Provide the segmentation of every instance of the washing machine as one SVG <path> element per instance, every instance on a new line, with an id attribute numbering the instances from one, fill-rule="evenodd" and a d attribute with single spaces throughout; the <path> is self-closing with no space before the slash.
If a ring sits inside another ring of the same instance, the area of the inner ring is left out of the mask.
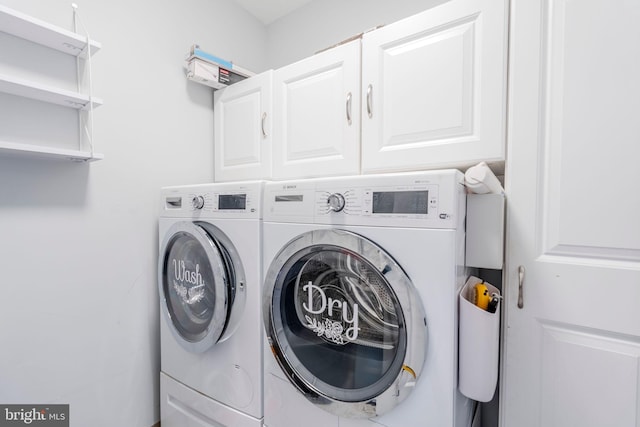
<path id="1" fill-rule="evenodd" d="M 262 324 L 260 315 L 262 271 L 261 261 L 262 205 L 263 182 L 211 184 L 163 188 L 161 192 L 161 206 L 159 222 L 159 243 L 158 280 L 160 300 L 161 364 L 160 382 L 161 420 L 163 427 L 221 426 L 250 427 L 261 426 L 263 417 L 263 363 Z"/>
<path id="2" fill-rule="evenodd" d="M 457 295 L 465 280 L 464 254 L 465 236 L 464 228 L 466 199 L 462 174 L 455 170 L 320 179 L 268 183 L 265 187 L 263 250 L 265 273 L 262 313 L 265 330 L 265 426 L 272 427 L 380 427 L 469 427 L 474 403 L 457 391 Z"/>

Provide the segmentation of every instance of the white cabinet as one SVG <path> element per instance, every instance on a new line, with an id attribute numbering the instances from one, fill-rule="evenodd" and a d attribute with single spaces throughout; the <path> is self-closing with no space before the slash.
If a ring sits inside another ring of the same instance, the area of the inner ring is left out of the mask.
<path id="1" fill-rule="evenodd" d="M 46 140 L 33 143 L 4 139 L 4 135 L 0 132 L 0 154 L 13 154 L 87 161 L 103 159 L 102 154 L 93 152 L 91 130 L 92 110 L 102 104 L 102 100 L 92 96 L 90 87 L 88 93 L 73 91 L 36 80 L 22 78 L 15 73 L 0 73 L 0 93 L 30 99 L 49 104 L 66 107 L 73 110 L 78 110 L 78 120 L 83 120 L 78 137 L 78 149 L 73 149 L 49 146 Z M 100 44 L 76 33 L 60 28 L 0 5 L 0 32 L 12 35 L 28 41 L 69 55 L 79 61 L 87 59 L 100 49 Z M 73 77 L 79 88 L 81 81 L 80 74 Z M 89 148 L 84 147 L 83 139 L 86 135 L 89 140 Z M 10 56 L 5 52 L 4 61 Z M 41 64 L 46 67 L 51 64 Z M 77 69 L 81 68 L 79 63 Z"/>
<path id="2" fill-rule="evenodd" d="M 271 176 L 275 179 L 299 178 L 323 176 L 358 174 L 360 169 L 360 40 L 355 40 L 274 71 L 273 172 Z"/>
<path id="3" fill-rule="evenodd" d="M 362 37 L 273 71 L 273 134 L 260 133 L 264 109 L 259 110 L 257 92 L 250 92 L 251 81 L 256 81 L 256 87 L 265 86 L 254 77 L 224 89 L 227 106 L 216 100 L 216 180 L 243 179 L 286 179 L 453 167 L 464 168 L 480 161 L 503 162 L 505 157 L 505 125 L 508 0 L 452 0 L 411 17 L 366 33 Z M 271 160 L 267 152 L 270 143 Z M 265 126 L 269 128 L 269 114 Z"/>
<path id="4" fill-rule="evenodd" d="M 271 174 L 271 154 L 272 146 L 271 123 L 271 97 L 272 71 L 268 71 L 236 83 L 214 93 L 215 158 L 214 167 L 215 182 L 270 178 Z"/>
<path id="5" fill-rule="evenodd" d="M 489 162 L 504 161 L 505 149 L 506 52 L 507 44 L 507 2 L 502 0 L 454 0 L 374 31 L 364 34 L 362 41 L 362 87 L 363 105 L 362 126 L 362 171 L 366 173 L 379 171 L 427 169 L 446 167 L 464 167 L 482 160 Z"/>

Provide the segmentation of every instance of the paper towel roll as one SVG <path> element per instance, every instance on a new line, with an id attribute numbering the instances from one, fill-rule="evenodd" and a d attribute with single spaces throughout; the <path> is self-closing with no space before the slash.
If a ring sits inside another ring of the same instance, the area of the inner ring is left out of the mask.
<path id="1" fill-rule="evenodd" d="M 501 183 L 485 162 L 482 162 L 477 165 L 470 168 L 465 172 L 465 186 L 472 192 L 478 194 L 484 194 L 488 193 L 501 194 L 505 193 Z"/>

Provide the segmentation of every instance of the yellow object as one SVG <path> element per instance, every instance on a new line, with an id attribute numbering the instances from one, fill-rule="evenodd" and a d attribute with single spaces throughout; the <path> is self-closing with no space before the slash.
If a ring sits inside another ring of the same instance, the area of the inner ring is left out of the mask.
<path id="1" fill-rule="evenodd" d="M 488 290 L 487 286 L 482 283 L 475 284 L 475 305 L 484 310 L 487 310 L 491 297 Z"/>
<path id="2" fill-rule="evenodd" d="M 418 379 L 417 378 L 415 371 L 413 369 L 406 365 L 403 365 L 401 369 L 407 372 L 411 375 L 412 375 L 414 379 Z"/>

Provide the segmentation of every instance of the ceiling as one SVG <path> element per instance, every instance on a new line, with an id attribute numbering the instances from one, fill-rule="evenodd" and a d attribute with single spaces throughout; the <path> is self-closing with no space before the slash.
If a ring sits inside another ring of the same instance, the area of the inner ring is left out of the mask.
<path id="1" fill-rule="evenodd" d="M 288 14 L 313 0 L 235 0 L 238 4 L 261 21 L 264 25 L 268 25 L 279 18 Z"/>

